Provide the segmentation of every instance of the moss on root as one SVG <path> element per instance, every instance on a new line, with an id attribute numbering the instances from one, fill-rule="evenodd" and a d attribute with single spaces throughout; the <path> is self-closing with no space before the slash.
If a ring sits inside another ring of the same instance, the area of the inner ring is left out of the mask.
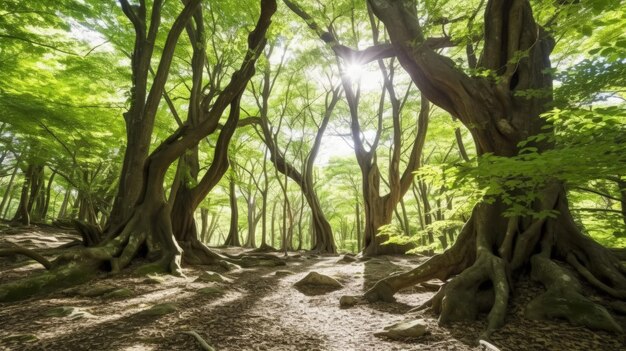
<path id="1" fill-rule="evenodd" d="M 58 289 L 67 288 L 84 283 L 91 280 L 96 276 L 98 271 L 95 265 L 82 262 L 75 262 L 63 265 L 46 272 L 21 280 L 0 286 L 0 302 L 6 302 L 22 300 L 39 294 L 54 291 Z"/>

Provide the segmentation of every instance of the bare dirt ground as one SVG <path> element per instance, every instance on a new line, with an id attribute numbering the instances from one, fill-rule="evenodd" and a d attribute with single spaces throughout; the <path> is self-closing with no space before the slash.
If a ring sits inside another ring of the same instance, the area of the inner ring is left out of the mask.
<path id="1" fill-rule="evenodd" d="M 319 257 L 302 253 L 291 253 L 286 266 L 249 268 L 222 274 L 233 281 L 222 283 L 194 282 L 205 270 L 201 267 L 185 267 L 185 278 L 166 276 L 134 276 L 128 273 L 113 277 L 104 275 L 95 281 L 77 288 L 40 296 L 19 302 L 0 304 L 0 350 L 194 350 L 200 348 L 194 338 L 181 332 L 194 330 L 217 350 L 480 350 L 476 339 L 485 326 L 484 321 L 437 326 L 436 317 L 426 312 L 405 314 L 413 307 L 428 299 L 433 293 L 420 286 L 400 292 L 397 303 L 380 303 L 356 306 L 350 309 L 340 309 L 339 296 L 360 294 L 378 280 L 395 271 L 409 269 L 425 259 L 416 256 L 398 257 L 382 257 L 363 262 L 344 263 L 339 256 Z M 626 337 L 569 325 L 565 322 L 540 322 L 523 319 L 523 306 L 542 291 L 540 286 L 523 279 L 514 293 L 506 326 L 493 335 L 491 342 L 502 350 L 626 350 Z M 0 232 L 0 247 L 9 247 L 16 244 L 34 249 L 52 259 L 59 251 L 57 247 L 78 238 L 75 233 L 47 227 L 3 228 Z M 424 318 L 429 325 L 430 334 L 419 338 L 396 341 L 374 337 L 374 333 L 386 326 L 410 318 Z M 292 285 L 311 271 L 332 276 L 343 284 L 343 288 L 329 293 L 315 295 L 312 291 L 299 292 Z M 25 258 L 0 258 L 0 284 L 44 270 L 41 265 Z M 152 306 L 166 304 L 167 314 L 157 316 L 146 313 Z M 87 297 L 100 288 L 110 294 Z M 588 289 L 596 301 L 603 302 L 603 297 Z M 626 317 L 618 316 L 618 321 L 626 330 Z M 240 252 L 229 248 L 230 253 Z"/>

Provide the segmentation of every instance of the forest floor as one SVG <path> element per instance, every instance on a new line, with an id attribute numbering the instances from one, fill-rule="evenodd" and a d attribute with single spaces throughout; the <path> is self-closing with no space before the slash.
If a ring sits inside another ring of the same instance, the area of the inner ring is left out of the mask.
<path id="1" fill-rule="evenodd" d="M 91 283 L 18 302 L 0 304 L 0 350 L 194 350 L 199 348 L 195 339 L 182 331 L 195 331 L 217 350 L 480 350 L 476 338 L 485 327 L 484 321 L 457 323 L 442 328 L 437 325 L 435 316 L 427 312 L 405 314 L 434 294 L 422 285 L 400 292 L 396 303 L 378 303 L 341 309 L 338 302 L 341 295 L 357 295 L 390 273 L 411 268 L 427 258 L 417 256 L 385 257 L 347 263 L 338 256 L 317 256 L 302 253 L 290 253 L 286 266 L 249 268 L 223 273 L 230 281 L 222 283 L 194 281 L 205 272 L 206 267 L 186 267 L 182 278 L 170 276 L 134 276 L 129 273 L 112 276 L 104 275 Z M 516 287 L 506 325 L 492 336 L 491 342 L 502 350 L 626 350 L 626 338 L 603 332 L 598 332 L 560 322 L 540 322 L 523 319 L 523 306 L 542 291 L 541 287 L 527 279 L 521 281 Z M 0 249 L 16 244 L 34 249 L 51 259 L 60 251 L 54 248 L 79 238 L 74 232 L 42 226 L 26 228 L 3 228 L 0 232 Z M 374 333 L 393 323 L 414 318 L 424 318 L 431 333 L 419 338 L 397 341 L 376 337 Z M 0 258 L 0 284 L 44 270 L 41 265 L 25 258 Z M 331 276 L 343 284 L 343 288 L 322 295 L 315 291 L 297 290 L 292 285 L 312 271 Z M 152 315 L 148 312 L 155 304 L 161 308 L 162 315 Z M 604 298 L 585 288 L 595 301 L 603 303 Z M 626 329 L 626 316 L 617 316 L 618 322 Z M 230 253 L 238 253 L 241 249 L 226 249 Z"/>

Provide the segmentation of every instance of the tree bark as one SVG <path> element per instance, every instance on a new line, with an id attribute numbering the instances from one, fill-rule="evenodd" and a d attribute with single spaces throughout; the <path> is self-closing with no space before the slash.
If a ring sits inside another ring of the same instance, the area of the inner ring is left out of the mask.
<path id="1" fill-rule="evenodd" d="M 238 224 L 239 218 L 238 206 L 237 202 L 236 189 L 235 177 L 231 176 L 229 179 L 229 199 L 231 210 L 231 215 L 230 222 L 229 233 L 225 242 L 224 245 L 229 246 L 241 246 L 239 238 L 239 228 Z"/>
<path id="2" fill-rule="evenodd" d="M 16 165 L 12 172 L 11 177 L 8 184 L 3 196 L 2 202 L 0 204 L 0 214 L 4 214 L 4 211 L 7 206 L 8 208 L 8 200 L 11 196 L 13 188 L 14 181 L 19 167 Z"/>
<path id="3" fill-rule="evenodd" d="M 133 6 L 126 0 L 119 0 L 124 13 L 133 25 L 135 33 L 134 49 L 131 58 L 132 80 L 132 87 L 130 93 L 130 108 L 124 115 L 126 126 L 127 141 L 118 189 L 109 218 L 107 226 L 109 232 L 116 232 L 130 218 L 133 208 L 137 202 L 142 188 L 144 163 L 148 156 L 157 108 L 163 94 L 173 56 L 179 37 L 200 1 L 196 0 L 189 1 L 184 9 L 176 19 L 169 31 L 161 55 L 158 68 L 151 86 L 148 81 L 154 47 L 161 22 L 161 12 L 164 0 L 154 0 L 149 21 L 147 17 L 146 1 L 140 1 L 138 6 Z"/>
<path id="4" fill-rule="evenodd" d="M 528 306 L 527 315 L 538 319 L 560 317 L 591 328 L 622 331 L 605 308 L 593 303 L 579 294 L 572 277 L 564 278 L 562 270 L 553 263 L 553 259 L 566 261 L 591 284 L 606 293 L 618 298 L 626 298 L 626 280 L 624 267 L 613 254 L 579 231 L 571 216 L 563 186 L 557 181 L 548 181 L 532 207 L 533 212 L 556 210 L 559 215 L 539 219 L 528 216 L 504 217 L 507 206 L 496 199 L 478 204 L 452 247 L 411 271 L 383 279 L 364 295 L 369 301 L 393 299 L 393 294 L 401 288 L 434 278 L 447 282 L 424 307 L 429 307 L 439 314 L 440 323 L 476 318 L 481 311 L 488 312 L 486 337 L 503 324 L 512 287 L 511 279 L 526 268 L 530 268 L 531 276 L 545 285 L 547 290 Z M 517 155 L 519 142 L 540 132 L 547 122 L 539 117 L 551 103 L 552 84 L 549 57 L 554 41 L 535 23 L 529 1 L 523 0 L 489 0 L 486 7 L 484 51 L 477 65 L 495 73 L 499 79 L 469 77 L 454 67 L 450 60 L 436 53 L 425 45 L 415 6 L 408 0 L 368 0 L 376 15 L 384 22 L 402 65 L 428 99 L 445 109 L 467 126 L 473 136 L 479 156 L 488 153 L 506 157 Z M 519 96 L 516 92 L 528 89 L 544 92 L 539 96 Z M 545 143 L 534 145 L 540 150 L 548 150 L 552 145 Z M 528 55 L 519 57 L 520 50 Z"/>
<path id="5" fill-rule="evenodd" d="M 261 9 L 259 19 L 254 29 L 248 36 L 248 48 L 239 69 L 232 74 L 230 81 L 207 111 L 207 118 L 195 128 L 183 127 L 164 141 L 154 150 L 145 162 L 143 182 L 137 203 L 133 208 L 129 219 L 120 231 L 111 233 L 100 245 L 74 253 L 69 253 L 58 258 L 52 263 L 53 267 L 47 274 L 0 286 L 0 301 L 26 298 L 39 291 L 69 284 L 68 276 L 81 278 L 72 280 L 73 284 L 81 283 L 94 277 L 100 267 L 108 265 L 113 272 L 117 272 L 129 265 L 140 252 L 145 252 L 150 263 L 140 266 L 137 270 L 142 273 L 160 271 L 175 274 L 182 274 L 180 265 L 182 250 L 175 240 L 171 220 L 171 209 L 166 200 L 163 184 L 167 169 L 190 148 L 195 146 L 213 130 L 226 109 L 230 106 L 230 112 L 225 128 L 235 128 L 240 110 L 239 102 L 247 84 L 254 73 L 256 61 L 265 44 L 265 35 L 277 6 L 275 0 L 261 0 Z M 204 254 L 203 263 L 221 261 L 222 257 L 209 250 L 204 245 L 193 246 L 200 241 L 191 241 L 185 249 L 200 259 L 199 253 Z M 200 0 L 189 0 L 179 18 L 189 17 L 200 4 Z M 211 179 L 203 178 L 198 185 L 203 189 L 209 188 Z M 28 294 L 23 294 L 24 287 L 37 283 L 37 289 L 30 289 Z M 212 163 L 211 167 L 223 167 L 223 164 Z"/>

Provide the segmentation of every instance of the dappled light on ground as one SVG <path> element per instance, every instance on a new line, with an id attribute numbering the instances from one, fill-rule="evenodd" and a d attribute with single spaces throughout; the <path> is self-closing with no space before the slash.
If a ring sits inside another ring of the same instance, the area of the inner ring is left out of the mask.
<path id="1" fill-rule="evenodd" d="M 376 303 L 345 309 L 339 307 L 339 297 L 349 294 L 361 294 L 378 280 L 393 272 L 404 271 L 423 261 L 425 257 L 401 257 L 385 256 L 364 261 L 342 262 L 338 256 L 292 255 L 283 267 L 259 267 L 222 273 L 223 283 L 205 281 L 197 278 L 207 273 L 202 267 L 185 267 L 183 277 L 118 275 L 113 279 L 105 277 L 88 284 L 20 302 L 2 304 L 0 315 L 4 327 L 0 330 L 0 344 L 5 349 L 34 350 L 192 350 L 198 347 L 194 338 L 181 332 L 194 330 L 218 350 L 472 350 L 477 348 L 477 336 L 485 327 L 482 321 L 453 324 L 445 328 L 437 326 L 436 316 L 427 313 L 406 313 L 412 308 L 419 305 L 432 296 L 432 285 L 421 285 L 401 291 L 395 303 Z M 518 288 L 523 299 L 514 296 L 512 312 L 505 327 L 493 335 L 493 343 L 503 349 L 525 350 L 558 349 L 564 345 L 571 345 L 573 349 L 593 349 L 618 350 L 623 344 L 623 338 L 568 325 L 524 320 L 521 316 L 523 305 L 542 290 L 528 280 L 523 280 Z M 421 337 L 395 341 L 374 336 L 386 326 L 409 319 L 423 318 L 429 332 Z M 342 288 L 309 296 L 298 291 L 293 285 L 311 272 L 334 278 Z M 29 272 L 15 270 L 26 263 L 25 259 L 12 260 L 1 258 L 1 270 L 17 277 Z M 3 236 L 2 245 L 7 245 L 7 238 L 18 239 L 23 234 L 12 234 Z M 61 307 L 73 308 L 74 313 L 64 316 Z M 49 316 L 52 309 L 62 315 Z M 26 229 L 24 237 L 34 235 Z M 227 249 L 231 254 L 241 250 Z"/>

